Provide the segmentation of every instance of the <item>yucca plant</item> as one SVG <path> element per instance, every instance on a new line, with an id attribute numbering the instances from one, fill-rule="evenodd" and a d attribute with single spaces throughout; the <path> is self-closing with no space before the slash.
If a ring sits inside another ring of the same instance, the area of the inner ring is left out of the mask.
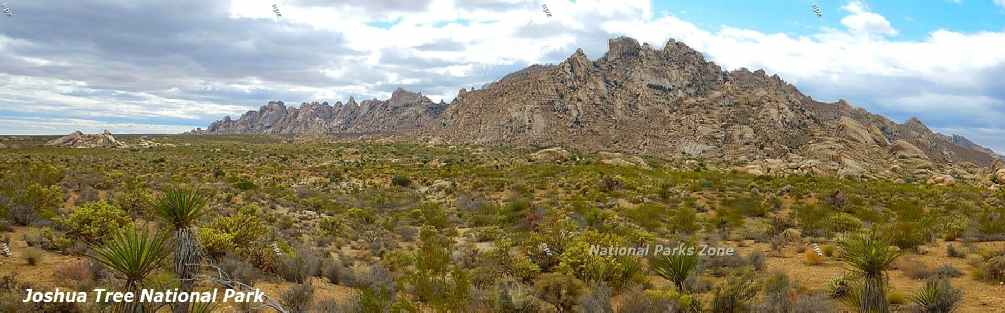
<path id="1" fill-rule="evenodd" d="M 144 228 L 138 228 L 134 226 L 128 226 L 99 246 L 93 247 L 89 253 L 91 257 L 111 270 L 125 277 L 125 290 L 136 293 L 141 286 L 145 278 L 160 267 L 163 261 L 169 253 L 167 236 L 160 232 Z M 125 303 L 122 308 L 124 312 L 143 312 L 143 307 L 137 303 Z"/>
<path id="2" fill-rule="evenodd" d="M 175 247 L 174 256 L 174 270 L 180 281 L 180 290 L 185 293 L 192 290 L 194 283 L 194 277 L 202 258 L 201 248 L 192 228 L 194 224 L 205 212 L 208 200 L 201 194 L 194 191 L 177 189 L 170 191 L 160 198 L 157 205 L 157 213 L 164 221 L 172 226 L 174 230 Z M 174 307 L 174 313 L 187 313 L 189 303 L 177 303 Z"/>
<path id="3" fill-rule="evenodd" d="M 662 277 L 673 282 L 679 291 L 683 293 L 688 292 L 685 287 L 685 282 L 690 274 L 697 268 L 699 262 L 699 258 L 697 254 L 693 253 L 680 252 L 662 256 L 658 256 L 652 260 L 652 265 L 655 272 Z"/>
<path id="4" fill-rule="evenodd" d="M 916 293 L 911 299 L 919 308 L 919 312 L 928 313 L 952 313 L 957 311 L 962 300 L 962 291 L 951 286 L 948 280 L 943 278 L 927 281 L 925 286 Z"/>
<path id="5" fill-rule="evenodd" d="M 886 295 L 886 284 L 887 280 L 885 273 L 900 255 L 900 251 L 893 247 L 885 240 L 878 236 L 875 232 L 865 234 L 857 234 L 851 235 L 839 241 L 838 245 L 841 251 L 839 258 L 853 274 L 861 279 L 861 287 L 850 296 L 856 297 L 852 302 L 857 304 L 861 313 L 889 313 L 889 307 Z"/>

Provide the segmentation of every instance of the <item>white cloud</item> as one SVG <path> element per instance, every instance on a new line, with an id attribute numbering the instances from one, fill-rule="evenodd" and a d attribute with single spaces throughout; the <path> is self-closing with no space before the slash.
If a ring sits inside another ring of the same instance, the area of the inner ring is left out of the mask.
<path id="1" fill-rule="evenodd" d="M 995 4 L 1004 8 L 1005 8 L 1005 0 L 993 0 Z"/>
<path id="2" fill-rule="evenodd" d="M 64 119 L 42 118 L 21 118 L 17 119 L 5 118 L 0 118 L 0 133 L 10 135 L 64 135 L 79 130 L 86 133 L 99 133 L 106 129 L 115 134 L 176 134 L 189 131 L 194 128 L 189 125 L 170 125 L 135 123 L 110 123 L 105 121 L 86 119 Z"/>
<path id="3" fill-rule="evenodd" d="M 552 17 L 545 16 L 538 0 L 498 0 L 486 1 L 430 0 L 428 5 L 410 5 L 408 10 L 383 10 L 381 4 L 412 2 L 346 1 L 320 6 L 324 1 L 280 1 L 283 18 L 275 19 L 271 6 L 274 0 L 231 0 L 223 19 L 212 18 L 213 23 L 251 23 L 267 32 L 240 38 L 241 56 L 255 64 L 259 54 L 280 49 L 263 43 L 302 44 L 341 48 L 297 55 L 321 60 L 311 63 L 286 60 L 249 74 L 226 67 L 228 59 L 186 63 L 163 71 L 163 89 L 116 91 L 86 78 L 68 79 L 17 73 L 0 74 L 0 108 L 21 113 L 48 113 L 85 119 L 116 118 L 213 119 L 241 113 L 249 107 L 234 104 L 261 103 L 271 98 L 295 102 L 315 99 L 333 101 L 355 95 L 357 99 L 387 96 L 398 84 L 450 102 L 459 88 L 482 85 L 531 63 L 557 63 L 581 47 L 594 59 L 606 51 L 607 38 L 626 34 L 661 48 L 669 37 L 687 43 L 727 69 L 762 68 L 781 76 L 815 98 L 829 100 L 845 97 L 859 100 L 856 105 L 900 118 L 916 114 L 939 130 L 999 129 L 993 122 L 1005 112 L 1005 86 L 998 78 L 1005 74 L 1005 31 L 964 33 L 946 29 L 934 31 L 924 39 L 902 39 L 892 23 L 859 0 L 846 1 L 838 28 L 821 28 L 809 35 L 770 33 L 725 25 L 717 29 L 703 29 L 685 17 L 673 16 L 655 17 L 649 0 L 608 1 L 604 0 L 547 1 Z M 26 55 L 12 55 L 35 71 L 81 67 L 81 59 Z M 87 66 L 108 70 L 105 78 L 147 65 L 125 66 L 102 54 L 83 59 Z M 46 42 L 7 38 L 0 32 L 0 58 L 11 51 Z M 214 51 L 220 40 L 207 40 L 192 48 L 193 54 Z M 231 38 L 229 33 L 213 33 L 205 38 Z M 318 32 L 317 36 L 297 37 L 306 30 Z M 181 52 L 177 56 L 183 61 L 197 59 Z M 373 21 L 387 22 L 390 27 L 373 27 Z M 307 99 L 285 99 L 281 97 L 311 97 Z M 188 35 L 202 39 L 202 32 Z M 994 1 L 1005 8 L 1005 0 Z M 139 79 L 143 75 L 121 75 Z M 193 99 L 193 94 L 210 97 Z M 1000 148 L 1005 140 L 997 139 Z"/>
<path id="4" fill-rule="evenodd" d="M 844 25 L 854 34 L 872 35 L 876 34 L 881 35 L 895 35 L 898 33 L 886 18 L 880 15 L 870 11 L 864 2 L 856 0 L 849 3 L 842 8 L 852 14 L 845 17 L 840 21 Z"/>

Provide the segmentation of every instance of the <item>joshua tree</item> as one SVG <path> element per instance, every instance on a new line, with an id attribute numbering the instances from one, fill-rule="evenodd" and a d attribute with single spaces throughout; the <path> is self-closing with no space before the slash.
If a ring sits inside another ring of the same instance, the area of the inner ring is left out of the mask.
<path id="1" fill-rule="evenodd" d="M 666 279 L 672 281 L 680 292 L 684 293 L 688 292 L 684 284 L 691 272 L 695 270 L 699 262 L 699 256 L 693 253 L 687 253 L 687 251 L 679 252 L 675 251 L 669 255 L 659 256 L 653 259 L 653 264 L 654 270 L 657 274 Z"/>
<path id="2" fill-rule="evenodd" d="M 126 291 L 137 292 L 145 278 L 160 266 L 162 261 L 169 253 L 167 245 L 167 237 L 162 233 L 146 229 L 139 229 L 135 226 L 127 227 L 99 246 L 92 248 L 90 256 L 110 269 L 125 276 Z M 125 313 L 144 312 L 143 307 L 138 303 L 125 303 L 122 308 Z"/>
<path id="3" fill-rule="evenodd" d="M 853 292 L 853 296 L 852 303 L 856 303 L 861 313 L 888 313 L 889 309 L 886 297 L 886 285 L 887 279 L 885 273 L 900 254 L 899 250 L 890 246 L 888 242 L 880 238 L 874 231 L 868 234 L 858 234 L 852 235 L 839 242 L 839 246 L 842 252 L 839 258 L 852 272 L 862 279 L 860 289 Z"/>
<path id="4" fill-rule="evenodd" d="M 194 283 L 194 278 L 198 270 L 202 257 L 201 248 L 192 230 L 192 226 L 204 213 L 207 202 L 206 198 L 197 192 L 185 190 L 173 190 L 165 194 L 159 201 L 157 205 L 157 214 L 173 227 L 175 243 L 174 260 L 174 270 L 179 278 L 181 291 L 188 292 L 192 290 Z M 174 313 L 187 313 L 189 303 L 177 303 L 174 307 Z"/>

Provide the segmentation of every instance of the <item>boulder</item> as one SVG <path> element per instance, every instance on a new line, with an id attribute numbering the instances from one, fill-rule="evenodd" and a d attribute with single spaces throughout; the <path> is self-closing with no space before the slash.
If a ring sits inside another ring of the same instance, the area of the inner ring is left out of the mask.
<path id="1" fill-rule="evenodd" d="M 927 180 L 927 184 L 932 185 L 949 186 L 953 185 L 957 182 L 954 177 L 950 175 L 934 175 Z"/>
<path id="2" fill-rule="evenodd" d="M 858 162 L 851 159 L 844 158 L 846 159 L 842 159 L 842 167 L 838 170 L 837 175 L 840 177 L 855 178 L 859 178 L 863 177 L 866 173 L 866 171 L 862 165 Z"/>
<path id="3" fill-rule="evenodd" d="M 571 157 L 571 153 L 564 149 L 559 147 L 554 147 L 556 148 L 551 148 L 540 150 L 530 155 L 531 159 L 535 161 L 540 161 L 561 162 L 567 160 Z"/>
<path id="4" fill-rule="evenodd" d="M 847 116 L 842 116 L 839 121 L 838 124 L 843 136 L 854 141 L 865 144 L 873 144 L 877 143 L 872 136 L 872 134 L 859 122 Z"/>
<path id="5" fill-rule="evenodd" d="M 599 162 L 603 164 L 609 165 L 631 167 L 638 167 L 648 169 L 651 167 L 643 159 L 637 156 L 626 156 L 620 153 L 604 152 L 599 152 L 598 155 L 601 159 Z"/>
<path id="6" fill-rule="evenodd" d="M 995 174 L 994 174 L 992 179 L 995 183 L 1000 184 L 1005 184 L 1005 169 L 998 169 Z"/>
<path id="7" fill-rule="evenodd" d="M 928 156 L 920 149 L 914 145 L 906 141 L 902 140 L 897 140 L 893 142 L 891 147 L 891 151 L 897 158 L 904 159 L 910 159 L 914 158 L 921 159 L 928 159 Z"/>
<path id="8" fill-rule="evenodd" d="M 79 131 L 70 134 L 57 139 L 52 140 L 46 143 L 47 146 L 67 147 L 76 148 L 127 148 L 128 146 L 114 138 L 114 137 L 109 131 L 105 130 L 102 134 L 87 135 Z"/>
<path id="9" fill-rule="evenodd" d="M 429 187 L 428 189 L 435 192 L 439 192 L 448 193 L 453 190 L 453 183 L 449 181 L 443 180 L 435 180 Z"/>
<path id="10" fill-rule="evenodd" d="M 737 169 L 738 172 L 744 173 L 757 176 L 763 176 L 765 173 L 763 169 L 760 165 L 755 164 L 751 164 L 746 166 L 738 168 Z"/>

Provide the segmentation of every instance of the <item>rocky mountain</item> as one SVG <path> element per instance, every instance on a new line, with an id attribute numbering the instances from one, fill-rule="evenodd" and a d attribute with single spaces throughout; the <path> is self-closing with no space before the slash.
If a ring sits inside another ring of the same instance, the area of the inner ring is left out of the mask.
<path id="1" fill-rule="evenodd" d="M 211 124 L 205 132 L 212 134 L 326 134 L 349 133 L 382 133 L 407 131 L 432 125 L 447 106 L 446 102 L 435 103 L 421 94 L 398 89 L 392 93 L 391 98 L 385 101 L 375 100 L 366 100 L 358 103 L 352 98 L 345 104 L 338 102 L 333 106 L 326 103 L 304 103 L 299 107 L 287 107 L 282 101 L 270 102 L 258 111 L 249 111 L 236 120 L 227 117 Z"/>
<path id="2" fill-rule="evenodd" d="M 80 131 L 76 131 L 68 135 L 49 141 L 44 145 L 48 146 L 66 147 L 77 148 L 126 148 L 129 146 L 119 141 L 106 129 L 102 134 L 85 134 Z"/>
<path id="3" fill-rule="evenodd" d="M 478 90 L 461 90 L 451 104 L 435 104 L 418 94 L 398 89 L 388 101 L 369 100 L 359 104 L 306 104 L 297 110 L 289 108 L 274 102 L 235 121 L 228 118 L 211 125 L 207 133 L 266 133 L 299 134 L 384 132 L 414 139 L 424 137 L 455 143 L 549 147 L 555 146 L 595 151 L 615 151 L 671 157 L 712 159 L 743 166 L 753 172 L 835 173 L 847 176 L 927 176 L 953 168 L 989 167 L 998 156 L 960 136 L 945 136 L 931 131 L 917 118 L 900 124 L 840 101 L 832 104 L 815 101 L 778 77 L 744 69 L 726 72 L 683 43 L 672 40 L 659 49 L 626 37 L 610 39 L 608 53 L 593 61 L 579 50 L 558 65 L 535 65 L 509 75 Z"/>

